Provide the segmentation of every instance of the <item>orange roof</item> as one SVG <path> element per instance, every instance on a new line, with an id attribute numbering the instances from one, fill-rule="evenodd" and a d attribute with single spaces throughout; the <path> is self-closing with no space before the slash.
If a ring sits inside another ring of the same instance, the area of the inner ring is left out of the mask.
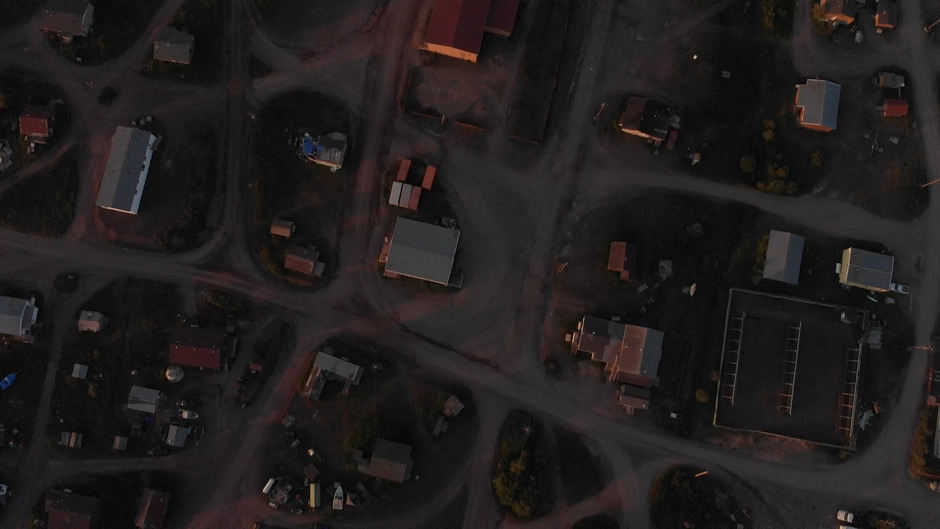
<path id="1" fill-rule="evenodd" d="M 909 107 L 906 100 L 896 99 L 887 99 L 885 102 L 885 106 L 884 117 L 902 117 L 908 115 Z"/>

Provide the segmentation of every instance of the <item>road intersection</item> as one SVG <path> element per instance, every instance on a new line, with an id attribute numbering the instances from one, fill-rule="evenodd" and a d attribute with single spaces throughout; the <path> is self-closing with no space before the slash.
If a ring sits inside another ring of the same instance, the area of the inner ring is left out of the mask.
<path id="1" fill-rule="evenodd" d="M 41 72 L 63 87 L 75 111 L 75 124 L 63 142 L 80 150 L 82 185 L 75 223 L 63 240 L 49 240 L 0 230 L 0 279 L 35 281 L 69 270 L 87 278 L 81 289 L 54 310 L 48 325 L 58 337 L 79 305 L 103 284 L 128 275 L 184 285 L 208 284 L 239 292 L 272 307 L 295 325 L 299 343 L 291 356 L 280 363 L 263 399 L 243 413 L 231 409 L 229 430 L 248 432 L 224 443 L 225 432 L 207 435 L 206 442 L 221 441 L 215 453 L 137 460 L 73 461 L 51 456 L 44 440 L 54 377 L 62 343 L 54 342 L 34 438 L 21 468 L 33 477 L 0 523 L 1 528 L 26 527 L 30 509 L 46 489 L 68 476 L 129 470 L 190 468 L 195 462 L 205 467 L 205 502 L 189 508 L 179 526 L 202 528 L 246 527 L 269 512 L 257 494 L 257 456 L 279 412 L 287 406 L 308 352 L 337 332 L 361 334 L 433 373 L 461 381 L 475 392 L 482 428 L 467 467 L 431 503 L 445 507 L 462 494 L 469 495 L 461 527 L 472 529 L 503 525 L 491 494 L 488 463 L 502 418 L 512 409 L 526 409 L 554 424 L 567 425 L 592 440 L 611 471 L 612 482 L 601 494 L 526 525 L 534 527 L 566 527 L 578 517 L 610 510 L 622 511 L 622 528 L 650 528 L 645 501 L 654 476 L 670 465 L 687 462 L 732 475 L 760 491 L 765 527 L 818 527 L 837 504 L 871 505 L 902 513 L 918 528 L 936 527 L 940 512 L 934 494 L 907 476 L 907 461 L 929 353 L 914 351 L 901 396 L 881 437 L 865 453 L 839 466 L 783 464 L 672 437 L 597 407 L 593 395 L 576 382 L 560 382 L 545 376 L 541 360 L 544 321 L 551 302 L 551 277 L 560 237 L 580 214 L 647 189 L 664 189 L 744 204 L 834 235 L 876 241 L 889 246 L 913 278 L 916 259 L 927 272 L 940 267 L 940 244 L 932 228 L 940 224 L 940 186 L 931 189 L 931 206 L 923 217 L 910 222 L 886 220 L 844 203 L 816 197 L 776 197 L 692 177 L 625 154 L 595 154 L 596 135 L 591 117 L 604 83 L 601 72 L 614 0 L 596 0 L 567 119 L 555 138 L 542 148 L 531 168 L 510 169 L 499 154 L 459 145 L 446 145 L 445 185 L 460 219 L 468 280 L 466 288 L 452 296 L 415 299 L 378 277 L 374 263 L 385 232 L 379 181 L 391 153 L 402 148 L 395 135 L 441 143 L 397 115 L 397 90 L 413 51 L 408 48 L 422 4 L 416 0 L 388 1 L 374 29 L 310 56 L 277 47 L 263 34 L 251 0 L 228 2 L 226 85 L 178 87 L 141 80 L 134 68 L 145 58 L 153 38 L 183 2 L 167 0 L 139 42 L 116 61 L 87 69 L 65 62 L 42 40 L 33 22 L 0 39 L 0 64 L 27 69 L 41 65 Z M 360 158 L 344 215 L 337 278 L 316 293 L 295 290 L 268 279 L 257 268 L 243 237 L 249 209 L 246 147 L 251 133 L 250 114 L 279 93 L 300 88 L 321 91 L 346 102 L 364 124 Z M 220 108 L 225 121 L 226 154 L 223 219 L 211 240 L 195 251 L 162 256 L 111 245 L 98 237 L 92 219 L 95 174 L 113 126 L 151 112 L 146 98 L 130 98 L 110 109 L 97 104 L 97 90 L 106 85 L 120 87 L 123 95 L 147 88 L 172 92 L 162 104 L 177 110 Z M 838 74 L 868 74 L 886 61 L 900 62 L 911 74 L 929 179 L 940 178 L 940 122 L 936 114 L 937 51 L 920 30 L 919 6 L 904 4 L 899 42 L 891 49 L 841 64 Z M 914 314 L 918 344 L 929 344 L 940 307 L 940 276 L 922 272 L 914 282 Z M 836 60 L 814 40 L 809 26 L 797 24 L 793 45 L 798 69 L 824 73 Z M 348 526 L 425 527 L 436 513 L 423 509 L 396 518 Z M 274 67 L 274 75 L 252 81 L 246 76 L 249 50 Z M 808 21 L 809 0 L 800 1 L 796 17 Z"/>

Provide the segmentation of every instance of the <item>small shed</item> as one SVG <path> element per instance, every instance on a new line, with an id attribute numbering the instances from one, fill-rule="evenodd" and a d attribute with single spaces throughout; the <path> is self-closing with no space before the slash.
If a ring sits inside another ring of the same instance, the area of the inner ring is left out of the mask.
<path id="1" fill-rule="evenodd" d="M 434 181 L 436 176 L 436 167 L 432 166 L 427 166 L 425 172 L 421 188 L 428 190 L 431 190 Z"/>
<path id="2" fill-rule="evenodd" d="M 271 235 L 279 236 L 288 238 L 293 235 L 296 227 L 293 222 L 282 219 L 277 219 L 272 222 L 270 230 Z"/>
<path id="3" fill-rule="evenodd" d="M 78 330 L 81 332 L 100 332 L 107 323 L 107 318 L 102 313 L 84 310 L 80 314 L 78 322 Z"/>
<path id="4" fill-rule="evenodd" d="M 401 163 L 398 170 L 395 181 L 398 182 L 403 182 L 406 180 L 410 170 L 411 164 L 411 159 L 404 159 Z"/>
<path id="5" fill-rule="evenodd" d="M 163 395 L 160 391 L 135 385 L 131 389 L 128 399 L 127 408 L 133 410 L 151 414 L 155 414 L 158 406 L 162 400 Z"/>
<path id="6" fill-rule="evenodd" d="M 901 99 L 886 99 L 884 105 L 884 110 L 883 117 L 903 117 L 908 115 L 909 109 L 908 101 Z"/>
<path id="7" fill-rule="evenodd" d="M 113 450 L 124 451 L 127 449 L 128 443 L 128 437 L 124 436 L 115 436 L 113 446 Z"/>
<path id="8" fill-rule="evenodd" d="M 89 369 L 87 365 L 79 364 L 74 364 L 71 376 L 74 378 L 83 380 L 87 378 L 88 370 Z"/>
<path id="9" fill-rule="evenodd" d="M 54 108 L 54 104 L 44 106 L 26 105 L 23 110 L 19 118 L 19 126 L 20 134 L 26 141 L 36 143 L 45 143 L 53 136 Z"/>
<path id="10" fill-rule="evenodd" d="M 898 20 L 898 4 L 893 1 L 883 0 L 876 3 L 874 22 L 877 29 L 880 32 L 885 29 L 893 29 L 897 26 Z"/>
<path id="11" fill-rule="evenodd" d="M 76 432 L 60 432 L 59 445 L 70 448 L 81 448 L 83 443 L 83 434 Z"/>
<path id="12" fill-rule="evenodd" d="M 319 256 L 319 251 L 315 248 L 307 248 L 297 245 L 289 247 L 285 260 L 285 268 L 295 272 L 316 277 L 321 277 L 325 269 L 325 263 L 318 260 Z"/>
<path id="13" fill-rule="evenodd" d="M 889 72 L 880 72 L 878 75 L 878 85 L 882 88 L 897 89 L 905 87 L 905 78 L 901 75 Z"/>
<path id="14" fill-rule="evenodd" d="M 172 424 L 169 427 L 166 442 L 167 445 L 174 447 L 184 447 L 186 443 L 186 439 L 190 432 L 191 428 Z"/>
<path id="15" fill-rule="evenodd" d="M 195 38 L 193 35 L 178 30 L 172 27 L 165 27 L 158 34 L 154 42 L 153 53 L 154 60 L 166 62 L 170 62 L 182 64 L 190 64 L 193 58 Z"/>
<path id="16" fill-rule="evenodd" d="M 798 284 L 805 238 L 794 234 L 775 230 L 770 231 L 764 265 L 763 278 L 782 282 L 794 285 Z"/>

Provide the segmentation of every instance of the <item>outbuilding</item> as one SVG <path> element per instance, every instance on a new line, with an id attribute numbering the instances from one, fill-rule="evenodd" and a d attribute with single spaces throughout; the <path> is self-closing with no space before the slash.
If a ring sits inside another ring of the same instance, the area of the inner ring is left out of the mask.
<path id="1" fill-rule="evenodd" d="M 81 311 L 77 326 L 80 332 L 99 332 L 103 329 L 107 322 L 107 318 L 102 313 L 86 310 Z"/>
<path id="2" fill-rule="evenodd" d="M 843 251 L 841 263 L 836 267 L 839 275 L 839 282 L 844 285 L 857 287 L 877 292 L 888 292 L 892 281 L 894 257 L 892 256 L 849 247 Z"/>
<path id="3" fill-rule="evenodd" d="M 151 132 L 123 126 L 117 128 L 113 137 L 108 161 L 98 195 L 97 205 L 103 208 L 137 215 L 157 139 Z"/>
<path id="4" fill-rule="evenodd" d="M 794 285 L 798 284 L 805 238 L 788 232 L 772 230 L 769 235 L 763 270 L 763 278 L 782 282 Z"/>
<path id="5" fill-rule="evenodd" d="M 191 64 L 194 50 L 195 37 L 188 33 L 176 29 L 172 27 L 166 27 L 159 32 L 154 42 L 153 53 L 153 60 L 183 64 Z"/>

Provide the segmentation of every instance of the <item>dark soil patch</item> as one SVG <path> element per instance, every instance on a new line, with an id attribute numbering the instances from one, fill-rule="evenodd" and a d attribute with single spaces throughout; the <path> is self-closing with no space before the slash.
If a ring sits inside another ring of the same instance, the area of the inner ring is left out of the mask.
<path id="1" fill-rule="evenodd" d="M 593 496 L 602 491 L 607 483 L 602 473 L 599 460 L 586 446 L 583 438 L 571 430 L 555 427 L 554 431 L 556 440 L 559 466 L 566 501 L 570 506 Z"/>
<path id="2" fill-rule="evenodd" d="M 673 467 L 659 476 L 654 483 L 650 495 L 650 516 L 657 529 L 710 529 L 732 528 L 742 523 L 746 529 L 751 528 L 750 519 L 744 515 L 738 500 L 732 493 L 727 484 L 697 469 L 689 467 Z M 736 521 L 732 521 L 732 515 Z"/>

